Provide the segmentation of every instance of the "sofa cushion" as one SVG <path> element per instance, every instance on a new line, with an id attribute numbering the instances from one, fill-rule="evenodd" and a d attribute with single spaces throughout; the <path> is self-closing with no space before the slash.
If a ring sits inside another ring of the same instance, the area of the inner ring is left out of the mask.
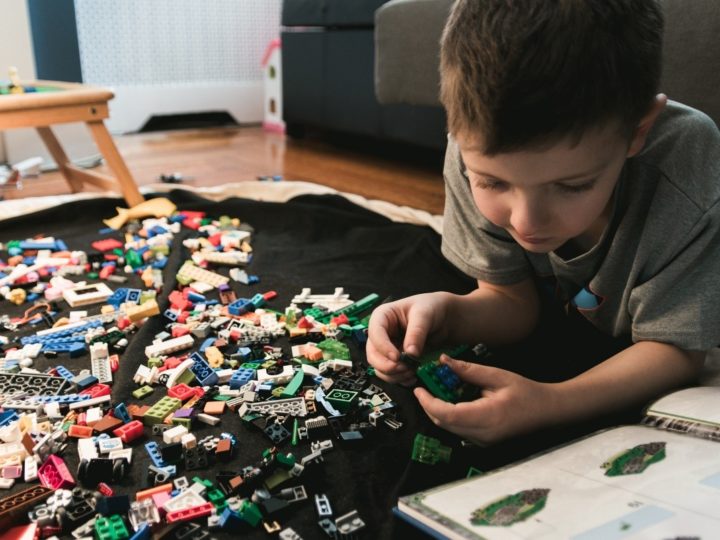
<path id="1" fill-rule="evenodd" d="M 667 94 L 669 98 L 687 104 L 708 114 L 720 127 L 720 46 L 717 42 L 720 38 L 720 3 L 716 0 L 663 0 L 666 24 L 665 28 L 663 72 L 661 91 Z"/>
<path id="2" fill-rule="evenodd" d="M 282 26 L 363 26 L 370 27 L 374 26 L 374 16 L 376 9 L 389 0 L 284 0 L 282 8 Z"/>
<path id="3" fill-rule="evenodd" d="M 376 49 L 375 78 L 375 91 L 379 102 L 385 104 L 403 103 L 417 105 L 439 106 L 439 41 L 453 0 L 393 0 L 376 11 L 375 43 Z"/>

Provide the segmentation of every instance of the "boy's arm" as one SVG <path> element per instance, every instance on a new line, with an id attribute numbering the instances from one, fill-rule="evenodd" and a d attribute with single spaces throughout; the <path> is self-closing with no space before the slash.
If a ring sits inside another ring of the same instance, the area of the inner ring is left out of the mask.
<path id="1" fill-rule="evenodd" d="M 533 279 L 527 279 L 518 283 L 507 285 L 496 285 L 478 280 L 478 288 L 469 294 L 456 297 L 455 301 L 449 306 L 447 322 L 450 326 L 449 337 L 451 342 L 464 344 L 481 342 L 493 346 L 517 342 L 527 337 L 534 329 L 538 321 L 540 305 L 537 289 Z"/>
<path id="2" fill-rule="evenodd" d="M 706 353 L 702 351 L 688 351 L 669 344 L 650 341 L 643 341 L 634 344 L 584 373 L 572 379 L 555 384 L 553 389 L 554 403 L 549 404 L 552 417 L 556 422 L 573 421 L 634 405 L 640 405 L 675 387 L 685 384 L 697 377 L 702 367 Z"/>
<path id="3" fill-rule="evenodd" d="M 559 383 L 540 383 L 502 369 L 448 359 L 444 359 L 461 378 L 482 388 L 482 397 L 471 402 L 452 404 L 435 398 L 424 389 L 416 388 L 415 393 L 421 405 L 436 424 L 461 436 L 480 443 L 492 443 L 511 436 L 548 426 L 577 421 L 634 406 L 639 406 L 669 390 L 692 381 L 699 373 L 705 356 L 704 352 L 682 350 L 672 345 L 646 341 L 635 344 L 575 378 Z"/>

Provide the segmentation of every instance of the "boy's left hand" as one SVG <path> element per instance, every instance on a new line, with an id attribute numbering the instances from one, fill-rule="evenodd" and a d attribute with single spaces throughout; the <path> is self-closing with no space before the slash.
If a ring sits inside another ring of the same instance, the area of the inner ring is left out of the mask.
<path id="1" fill-rule="evenodd" d="M 420 404 L 433 422 L 440 427 L 479 444 L 490 444 L 515 435 L 533 430 L 544 424 L 552 423 L 552 403 L 553 393 L 551 385 L 534 381 L 507 370 L 457 360 L 444 356 L 440 360 L 449 366 L 460 379 L 482 389 L 482 397 L 470 402 L 450 403 L 434 397 L 425 388 L 416 388 L 414 392 Z"/>

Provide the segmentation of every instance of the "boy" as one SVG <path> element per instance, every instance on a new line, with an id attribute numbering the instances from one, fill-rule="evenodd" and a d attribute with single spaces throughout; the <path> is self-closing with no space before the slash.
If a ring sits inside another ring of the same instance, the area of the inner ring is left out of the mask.
<path id="1" fill-rule="evenodd" d="M 444 32 L 441 49 L 441 98 L 448 114 L 449 136 L 444 174 L 446 183 L 443 253 L 457 267 L 478 280 L 478 289 L 463 297 L 442 292 L 413 296 L 378 308 L 370 320 L 367 358 L 382 379 L 403 384 L 414 383 L 413 372 L 399 360 L 400 351 L 420 355 L 427 343 L 481 343 L 497 347 L 533 338 L 556 344 L 580 344 L 565 360 L 531 349 L 522 366 L 514 371 L 442 358 L 460 378 L 483 389 L 480 399 L 452 405 L 435 398 L 419 387 L 414 392 L 421 406 L 437 425 L 482 444 L 553 425 L 584 420 L 639 405 L 698 376 L 706 351 L 720 344 L 720 203 L 720 134 L 712 120 L 657 93 L 660 79 L 663 18 L 655 0 L 459 0 L 454 6 Z M 557 326 L 551 316 L 553 302 L 564 309 Z M 532 379 L 513 371 L 534 372 Z M 605 355 L 586 364 L 598 351 Z"/>

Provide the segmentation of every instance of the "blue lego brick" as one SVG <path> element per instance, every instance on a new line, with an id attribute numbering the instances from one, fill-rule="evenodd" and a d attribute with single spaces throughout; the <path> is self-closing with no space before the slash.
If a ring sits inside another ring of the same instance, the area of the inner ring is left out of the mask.
<path id="1" fill-rule="evenodd" d="M 135 302 L 135 303 L 139 302 L 140 298 L 142 292 L 141 289 L 128 289 L 127 297 L 126 298 L 126 302 Z"/>
<path id="2" fill-rule="evenodd" d="M 6 426 L 16 421 L 20 418 L 18 414 L 13 410 L 8 410 L 0 413 L 0 427 Z"/>
<path id="3" fill-rule="evenodd" d="M 126 405 L 123 403 L 119 403 L 114 409 L 114 417 L 121 420 L 125 423 L 128 423 L 133 420 L 127 409 Z"/>
<path id="4" fill-rule="evenodd" d="M 255 308 L 250 299 L 244 298 L 239 298 L 227 306 L 229 313 L 233 315 L 241 315 L 249 311 L 253 311 Z"/>
<path id="5" fill-rule="evenodd" d="M 82 377 L 78 376 L 74 377 L 71 382 L 77 385 L 77 387 L 81 390 L 88 388 L 93 385 L 98 383 L 99 381 L 97 377 L 91 375 L 87 375 Z"/>
<path id="6" fill-rule="evenodd" d="M 193 364 L 190 369 L 200 384 L 204 386 L 213 386 L 219 383 L 219 378 L 215 372 L 209 365 L 200 353 L 195 352 L 189 358 L 193 360 Z"/>
<path id="7" fill-rule="evenodd" d="M 114 292 L 105 302 L 113 306 L 117 309 L 122 303 L 126 301 L 129 289 L 125 288 L 117 288 Z"/>
<path id="8" fill-rule="evenodd" d="M 151 460 L 155 466 L 161 468 L 166 466 L 166 464 L 163 460 L 157 443 L 153 441 L 145 443 L 145 447 Z"/>
<path id="9" fill-rule="evenodd" d="M 167 264 L 169 259 L 168 258 L 164 258 L 162 259 L 157 259 L 152 262 L 151 266 L 155 269 L 164 269 Z"/>
<path id="10" fill-rule="evenodd" d="M 199 352 L 204 352 L 206 349 L 214 344 L 217 338 L 215 337 L 210 337 L 206 339 L 205 339 L 199 348 Z"/>
<path id="11" fill-rule="evenodd" d="M 169 308 L 164 311 L 163 316 L 172 322 L 173 322 L 177 321 L 179 314 L 179 313 Z"/>
<path id="12" fill-rule="evenodd" d="M 75 375 L 62 365 L 59 365 L 55 367 L 55 370 L 59 376 L 68 380 L 74 379 Z"/>
<path id="13" fill-rule="evenodd" d="M 231 531 L 239 529 L 243 527 L 245 523 L 239 515 L 228 507 L 226 507 L 223 511 L 219 519 L 218 524 L 220 528 L 226 531 Z"/>
<path id="14" fill-rule="evenodd" d="M 129 540 L 150 540 L 152 533 L 151 527 L 147 523 L 143 523 L 138 529 L 133 536 L 131 536 Z"/>
<path id="15" fill-rule="evenodd" d="M 235 355 L 240 357 L 239 358 L 244 362 L 246 362 L 252 360 L 252 350 L 248 347 L 239 347 L 235 353 Z"/>
<path id="16" fill-rule="evenodd" d="M 248 382 L 255 379 L 256 372 L 252 369 L 246 368 L 238 368 L 233 374 L 229 382 L 230 389 L 237 389 L 241 387 Z"/>
<path id="17" fill-rule="evenodd" d="M 187 300 L 194 303 L 201 302 L 205 302 L 206 300 L 205 296 L 201 294 L 194 292 L 189 292 L 187 296 Z"/>
<path id="18" fill-rule="evenodd" d="M 85 342 L 60 340 L 56 340 L 55 342 L 48 343 L 44 343 L 42 347 L 42 352 L 68 353 L 72 359 L 73 358 L 83 355 L 86 351 Z"/>
<path id="19" fill-rule="evenodd" d="M 259 308 L 266 304 L 266 301 L 264 297 L 261 293 L 258 293 L 254 295 L 250 301 L 255 308 Z"/>
<path id="20" fill-rule="evenodd" d="M 55 331 L 50 334 L 40 336 L 36 335 L 22 337 L 20 341 L 24 345 L 38 343 L 51 343 L 55 341 L 67 338 L 75 341 L 79 340 L 84 342 L 85 336 L 89 330 L 103 325 L 102 320 L 93 320 L 81 325 L 65 330 L 61 330 Z"/>
<path id="21" fill-rule="evenodd" d="M 74 403 L 87 400 L 91 398 L 91 395 L 73 394 L 65 394 L 67 395 L 45 396 L 38 396 L 33 399 L 36 402 L 44 404 L 54 402 L 64 404 Z"/>

